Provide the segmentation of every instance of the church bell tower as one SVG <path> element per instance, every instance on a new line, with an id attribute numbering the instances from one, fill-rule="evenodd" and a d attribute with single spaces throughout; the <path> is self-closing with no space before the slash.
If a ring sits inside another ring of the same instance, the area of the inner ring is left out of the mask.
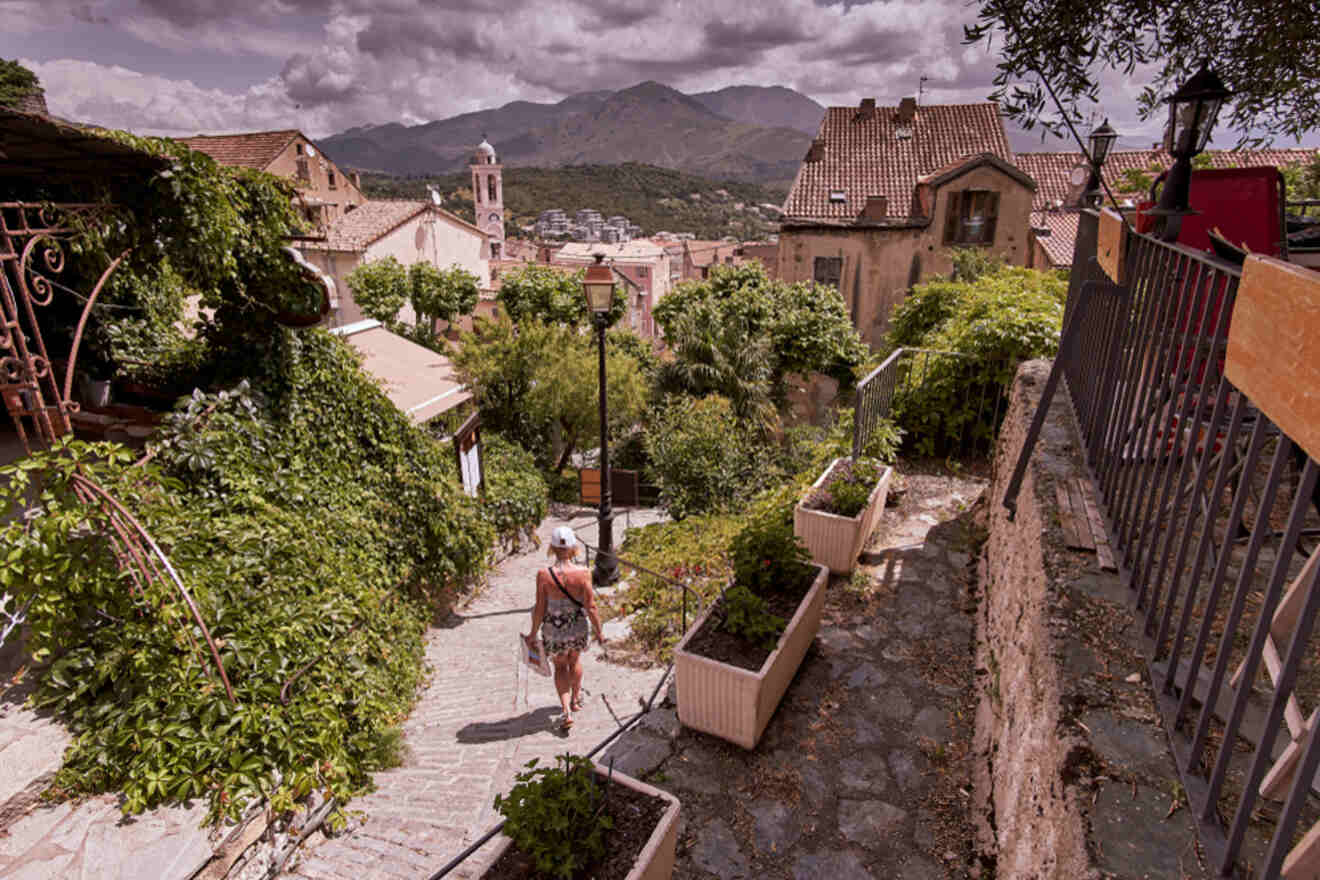
<path id="1" fill-rule="evenodd" d="M 502 180 L 502 168 L 493 147 L 483 135 L 483 140 L 476 148 L 472 156 L 471 165 L 476 226 L 490 236 L 491 259 L 500 259 L 503 255 L 505 237 Z"/>

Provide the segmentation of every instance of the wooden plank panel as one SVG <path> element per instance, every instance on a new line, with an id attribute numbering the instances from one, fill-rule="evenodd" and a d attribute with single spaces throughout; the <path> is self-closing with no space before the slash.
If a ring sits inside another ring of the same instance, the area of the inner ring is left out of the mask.
<path id="1" fill-rule="evenodd" d="M 1078 480 L 1078 484 L 1083 500 L 1084 508 L 1091 530 L 1097 554 L 1097 560 L 1102 570 L 1113 572 L 1117 571 L 1116 563 L 1106 527 L 1094 498 L 1091 485 L 1088 480 Z"/>
<path id="2" fill-rule="evenodd" d="M 1261 797 L 1277 800 L 1283 799 L 1286 789 L 1290 783 L 1295 769 L 1302 756 L 1301 750 L 1311 726 L 1315 724 L 1320 711 L 1313 711 L 1302 730 L 1284 750 L 1268 772 L 1260 787 Z"/>
<path id="3" fill-rule="evenodd" d="M 1310 880 L 1320 875 L 1320 822 L 1311 828 L 1285 858 L 1282 870 L 1282 876 L 1291 880 Z"/>
<path id="4" fill-rule="evenodd" d="M 1064 483 L 1060 482 L 1056 484 L 1056 496 L 1059 507 L 1060 524 L 1064 534 L 1065 546 L 1076 549 L 1083 547 L 1078 531 L 1078 525 L 1073 511 L 1070 497 Z"/>
<path id="5" fill-rule="evenodd" d="M 1126 241 L 1124 225 L 1121 215 L 1109 208 L 1105 208 L 1100 212 L 1098 229 L 1097 250 L 1097 262 L 1114 283 L 1123 285 L 1126 251 Z"/>
<path id="6" fill-rule="evenodd" d="M 1320 335 L 1320 273 L 1286 262 L 1253 254 L 1246 259 L 1230 327 L 1225 370 L 1228 378 L 1313 458 L 1320 459 L 1320 349 L 1314 342 Z"/>
<path id="7" fill-rule="evenodd" d="M 1270 635 L 1276 646 L 1289 644 L 1295 631 L 1297 619 L 1304 605 L 1306 596 L 1303 584 L 1308 583 L 1316 564 L 1320 559 L 1320 553 L 1313 553 L 1308 559 L 1298 576 L 1291 582 L 1272 619 Z M 1238 665 L 1230 680 L 1230 684 L 1237 688 L 1245 668 L 1245 660 Z"/>
<path id="8" fill-rule="evenodd" d="M 1066 482 L 1079 537 L 1082 543 L 1082 549 L 1095 550 L 1096 543 L 1086 509 L 1084 496 L 1078 479 L 1071 479 Z"/>

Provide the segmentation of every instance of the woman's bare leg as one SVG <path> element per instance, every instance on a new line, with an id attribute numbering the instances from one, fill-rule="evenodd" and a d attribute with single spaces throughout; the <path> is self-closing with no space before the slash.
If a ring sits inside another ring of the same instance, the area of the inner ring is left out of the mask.
<path id="1" fill-rule="evenodd" d="M 571 719 L 570 695 L 573 685 L 573 671 L 572 664 L 576 657 L 575 653 L 571 655 L 567 654 L 557 655 L 553 658 L 555 687 L 560 700 L 565 718 Z"/>
<path id="2" fill-rule="evenodd" d="M 569 667 L 571 675 L 571 699 L 573 705 L 581 706 L 582 702 L 581 688 L 584 671 L 581 661 L 581 653 L 573 650 L 569 655 Z"/>

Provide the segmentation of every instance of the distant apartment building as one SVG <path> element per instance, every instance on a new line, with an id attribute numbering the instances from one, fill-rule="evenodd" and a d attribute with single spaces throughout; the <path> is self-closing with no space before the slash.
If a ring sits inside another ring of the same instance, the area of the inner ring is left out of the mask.
<path id="1" fill-rule="evenodd" d="M 180 143 L 206 154 L 222 165 L 253 168 L 291 180 L 298 190 L 297 207 L 314 227 L 323 231 L 346 214 L 367 201 L 359 187 L 356 173 L 347 176 L 304 135 L 295 129 L 224 135 L 202 135 L 178 139 Z"/>
<path id="2" fill-rule="evenodd" d="M 641 236 L 642 232 L 640 225 L 630 222 L 626 216 L 618 215 L 605 219 L 599 211 L 592 209 L 577 210 L 571 219 L 562 209 L 547 209 L 539 214 L 533 233 L 540 239 L 568 239 L 576 242 L 587 243 L 601 242 L 614 244 L 627 242 Z"/>
<path id="3" fill-rule="evenodd" d="M 671 269 L 670 256 L 664 247 L 647 239 L 614 244 L 573 242 L 565 245 L 553 254 L 552 262 L 566 266 L 583 267 L 595 262 L 595 254 L 602 254 L 607 265 L 630 283 L 630 324 L 637 333 L 645 338 L 655 338 L 655 324 L 652 316 L 654 306 L 671 290 Z"/>

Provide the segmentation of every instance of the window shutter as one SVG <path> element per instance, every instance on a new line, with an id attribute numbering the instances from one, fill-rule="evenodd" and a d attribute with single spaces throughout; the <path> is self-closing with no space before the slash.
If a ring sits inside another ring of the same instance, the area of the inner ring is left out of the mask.
<path id="1" fill-rule="evenodd" d="M 995 239 L 997 212 L 999 197 L 999 192 L 990 192 L 986 194 L 986 220 L 983 240 L 985 244 L 993 246 Z"/>
<path id="2" fill-rule="evenodd" d="M 949 192 L 946 202 L 946 221 L 944 233 L 944 244 L 948 245 L 957 242 L 960 223 L 960 204 L 962 192 Z"/>

